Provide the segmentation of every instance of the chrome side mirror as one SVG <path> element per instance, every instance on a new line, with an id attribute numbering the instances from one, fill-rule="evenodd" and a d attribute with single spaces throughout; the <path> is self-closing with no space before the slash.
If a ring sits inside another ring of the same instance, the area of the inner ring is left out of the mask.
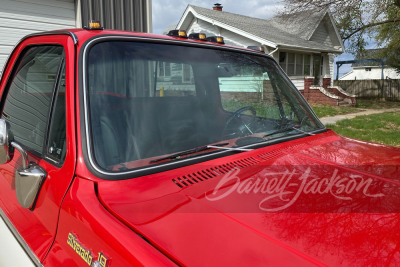
<path id="1" fill-rule="evenodd" d="M 29 162 L 27 153 L 19 144 L 13 141 L 13 136 L 9 124 L 4 119 L 0 119 L 0 164 L 8 163 L 12 158 L 14 154 L 14 148 L 20 152 L 22 161 L 22 166 L 17 169 L 15 173 L 15 184 L 17 199 L 21 206 L 28 209 L 33 210 L 35 206 L 39 193 L 41 187 L 47 175 L 46 171 L 35 163 Z"/>
<path id="2" fill-rule="evenodd" d="M 11 142 L 11 145 L 20 152 L 22 159 L 22 167 L 18 168 L 15 175 L 15 184 L 17 199 L 21 206 L 28 209 L 33 210 L 35 206 L 38 195 L 42 185 L 47 175 L 46 171 L 42 168 L 33 162 L 29 163 L 26 151 L 20 146 L 16 142 Z"/>
<path id="3" fill-rule="evenodd" d="M 13 139 L 11 134 L 10 133 L 10 129 L 9 125 L 4 119 L 0 119 L 0 164 L 4 164 L 9 162 L 10 161 L 12 156 L 11 154 L 13 149 L 10 147 L 10 143 Z"/>

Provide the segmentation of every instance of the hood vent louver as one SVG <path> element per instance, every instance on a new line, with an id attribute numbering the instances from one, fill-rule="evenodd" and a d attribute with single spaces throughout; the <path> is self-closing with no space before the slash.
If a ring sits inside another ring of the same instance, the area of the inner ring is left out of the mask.
<path id="1" fill-rule="evenodd" d="M 187 187 L 194 184 L 208 180 L 227 173 L 235 169 L 239 169 L 258 164 L 260 161 L 253 157 L 248 158 L 219 165 L 209 168 L 196 172 L 181 176 L 177 178 L 171 179 L 178 187 L 182 188 Z"/>
<path id="2" fill-rule="evenodd" d="M 297 144 L 287 148 L 273 150 L 268 152 L 257 155 L 257 157 L 252 157 L 239 160 L 219 165 L 196 172 L 181 176 L 177 178 L 173 178 L 172 180 L 178 187 L 183 188 L 205 181 L 227 173 L 235 169 L 240 169 L 258 164 L 259 162 L 270 160 L 274 158 L 281 157 L 287 154 L 294 153 L 301 150 L 311 147 L 309 144 Z"/>
<path id="3" fill-rule="evenodd" d="M 301 150 L 305 149 L 309 147 L 309 145 L 302 144 L 298 144 L 283 149 L 275 150 L 265 153 L 259 154 L 258 157 L 263 160 L 269 160 L 278 157 L 284 156 L 285 154 L 294 153 Z"/>

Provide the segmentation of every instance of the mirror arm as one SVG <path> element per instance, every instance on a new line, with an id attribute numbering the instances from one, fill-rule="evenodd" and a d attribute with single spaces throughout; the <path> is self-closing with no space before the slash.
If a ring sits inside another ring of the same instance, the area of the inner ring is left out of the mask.
<path id="1" fill-rule="evenodd" d="M 22 159 L 22 168 L 26 170 L 29 165 L 28 157 L 26 152 L 20 145 L 13 141 L 12 140 L 11 145 L 20 152 Z"/>

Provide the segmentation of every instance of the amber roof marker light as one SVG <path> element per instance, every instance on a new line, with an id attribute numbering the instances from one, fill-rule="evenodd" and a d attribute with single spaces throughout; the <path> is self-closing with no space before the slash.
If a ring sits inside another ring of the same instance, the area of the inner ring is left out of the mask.
<path id="1" fill-rule="evenodd" d="M 193 33 L 189 34 L 189 39 L 192 39 L 205 41 L 206 39 L 206 34 L 202 33 Z"/>
<path id="2" fill-rule="evenodd" d="M 83 28 L 87 30 L 102 30 L 104 29 L 101 25 L 100 21 L 91 20 L 89 23 L 89 25 L 84 27 Z"/>
<path id="3" fill-rule="evenodd" d="M 166 35 L 170 36 L 184 38 L 188 38 L 185 30 L 172 30 Z"/>
<path id="4" fill-rule="evenodd" d="M 225 44 L 224 39 L 222 36 L 209 36 L 211 37 L 207 37 L 205 40 L 207 41 L 221 44 Z"/>

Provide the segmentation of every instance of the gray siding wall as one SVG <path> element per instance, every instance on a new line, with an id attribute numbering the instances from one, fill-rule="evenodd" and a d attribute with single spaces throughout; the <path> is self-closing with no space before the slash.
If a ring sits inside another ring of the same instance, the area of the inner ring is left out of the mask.
<path id="1" fill-rule="evenodd" d="M 0 0 L 0 73 L 2 72 L 3 66 L 13 48 L 20 39 L 26 35 L 37 32 L 68 28 L 75 28 L 75 0 L 69 0 Z"/>
<path id="2" fill-rule="evenodd" d="M 253 46 L 260 46 L 260 43 L 258 43 L 252 40 L 232 32 L 224 29 L 222 29 L 205 21 L 199 19 L 193 19 L 192 23 L 191 24 L 187 30 L 188 33 L 195 32 L 202 32 L 206 34 L 208 36 L 216 35 L 220 35 L 224 37 L 224 40 L 226 44 L 242 47 Z"/>
<path id="3" fill-rule="evenodd" d="M 304 78 L 291 78 L 291 80 L 298 90 L 304 90 Z"/>
<path id="4" fill-rule="evenodd" d="M 319 25 L 313 35 L 310 39 L 310 40 L 318 42 L 323 44 L 327 46 L 333 46 L 329 33 L 324 19 Z"/>
<path id="5" fill-rule="evenodd" d="M 82 26 L 87 26 L 90 20 L 99 20 L 104 28 L 109 29 L 123 30 L 145 32 L 151 32 L 151 18 L 148 16 L 151 16 L 151 0 L 80 0 L 81 4 L 82 20 Z"/>

